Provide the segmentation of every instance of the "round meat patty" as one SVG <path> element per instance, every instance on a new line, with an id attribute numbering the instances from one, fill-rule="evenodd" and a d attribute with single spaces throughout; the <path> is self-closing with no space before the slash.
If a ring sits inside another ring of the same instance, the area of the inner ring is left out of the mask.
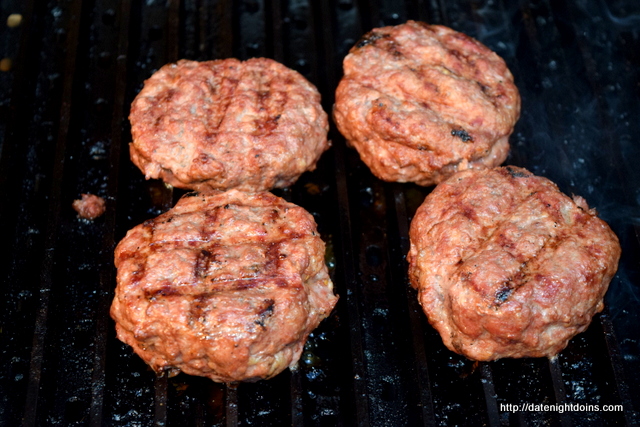
<path id="1" fill-rule="evenodd" d="M 495 167 L 505 161 L 509 148 L 508 138 L 520 113 L 520 98 L 512 76 L 505 63 L 498 55 L 474 39 L 446 27 L 408 20 L 406 24 L 375 29 L 368 33 L 352 48 L 344 60 L 344 76 L 337 87 L 333 116 L 339 130 L 377 177 L 386 181 L 411 182 L 426 186 L 440 182 L 460 169 Z"/>
<path id="2" fill-rule="evenodd" d="M 332 310 L 337 300 L 324 260 L 325 246 L 318 234 L 313 217 L 304 209 L 266 192 L 248 193 L 232 190 L 213 194 L 190 193 L 180 199 L 173 209 L 130 230 L 116 248 L 117 286 L 110 314 L 116 322 L 117 337 L 131 346 L 137 354 L 157 372 L 168 370 L 173 374 L 183 371 L 188 374 L 203 376 L 219 382 L 250 381 L 269 378 L 296 364 L 308 335 Z"/>
<path id="3" fill-rule="evenodd" d="M 159 178 L 176 187 L 201 191 L 236 188 L 247 191 L 259 191 L 290 186 L 303 172 L 314 169 L 319 157 L 330 145 L 327 139 L 328 119 L 320 104 L 320 96 L 316 88 L 297 72 L 267 58 L 255 58 L 242 62 L 236 59 L 229 59 L 200 62 L 184 60 L 163 67 L 149 78 L 132 104 L 130 118 L 133 140 L 130 146 L 131 159 L 144 173 L 147 178 Z"/>
<path id="4" fill-rule="evenodd" d="M 594 314 L 603 310 L 603 297 L 616 271 L 621 249 L 617 237 L 605 222 L 599 219 L 583 198 L 574 195 L 573 200 L 560 192 L 554 183 L 520 168 L 506 167 L 480 171 L 469 170 L 458 173 L 436 187 L 417 211 L 410 228 L 409 274 L 412 285 L 418 289 L 420 302 L 430 322 L 439 333 L 448 348 L 471 359 L 485 361 L 508 357 L 552 357 L 564 349 L 571 338 L 587 328 Z"/>

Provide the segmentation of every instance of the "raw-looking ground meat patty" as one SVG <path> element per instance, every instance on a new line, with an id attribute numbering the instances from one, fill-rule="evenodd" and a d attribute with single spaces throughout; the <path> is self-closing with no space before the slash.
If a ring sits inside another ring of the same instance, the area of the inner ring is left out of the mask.
<path id="1" fill-rule="evenodd" d="M 361 39 L 344 59 L 344 76 L 337 89 L 333 115 L 339 130 L 377 177 L 386 181 L 413 182 L 426 186 L 438 183 L 459 170 L 497 166 L 505 160 L 509 149 L 508 138 L 520 113 L 520 97 L 511 74 L 502 58 L 474 39 L 446 27 L 411 21 L 401 25 L 374 29 Z"/>
<path id="2" fill-rule="evenodd" d="M 408 255 L 410 281 L 419 290 L 419 300 L 431 324 L 437 329 L 448 348 L 471 359 L 484 361 L 508 357 L 552 357 L 564 349 L 571 338 L 587 328 L 594 314 L 603 309 L 603 297 L 616 271 L 621 249 L 617 237 L 605 222 L 599 219 L 583 198 L 574 195 L 573 200 L 560 192 L 554 183 L 520 168 L 505 167 L 481 171 L 469 170 L 458 173 L 436 187 L 417 211 L 410 228 L 411 249 Z"/>
<path id="3" fill-rule="evenodd" d="M 212 194 L 190 193 L 180 199 L 173 209 L 130 230 L 116 248 L 117 286 L 110 314 L 116 322 L 118 338 L 133 347 L 134 351 L 157 372 L 166 370 L 208 377 L 217 382 L 249 381 L 270 378 L 297 362 L 309 333 L 329 314 L 337 301 L 324 259 L 326 246 L 317 233 L 314 218 L 305 210 L 267 192 L 249 193 L 231 190 Z"/>
<path id="4" fill-rule="evenodd" d="M 132 104 L 130 117 L 133 141 L 130 145 L 131 160 L 145 173 L 146 178 L 159 178 L 176 187 L 200 191 L 237 188 L 247 191 L 259 191 L 289 186 L 305 171 L 314 169 L 320 156 L 329 146 L 327 139 L 328 119 L 320 104 L 320 96 L 316 88 L 297 72 L 267 58 L 254 58 L 243 62 L 232 58 L 203 62 L 184 60 L 163 67 L 149 78 Z"/>

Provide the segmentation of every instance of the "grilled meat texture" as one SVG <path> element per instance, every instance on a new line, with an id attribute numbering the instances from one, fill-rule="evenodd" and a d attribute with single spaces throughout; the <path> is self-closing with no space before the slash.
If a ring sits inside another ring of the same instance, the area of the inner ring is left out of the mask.
<path id="1" fill-rule="evenodd" d="M 149 78 L 132 104 L 130 116 L 133 140 L 130 146 L 131 159 L 143 172 L 147 178 L 158 178 L 176 187 L 201 191 L 236 188 L 247 191 L 259 191 L 289 186 L 305 171 L 314 169 L 319 157 L 330 145 L 327 139 L 328 119 L 320 104 L 320 95 L 316 88 L 297 72 L 267 58 L 254 58 L 243 62 L 231 58 L 204 62 L 184 60 L 163 67 Z"/>
<path id="2" fill-rule="evenodd" d="M 104 199 L 96 195 L 83 193 L 81 195 L 81 199 L 77 199 L 73 201 L 72 206 L 80 218 L 91 220 L 95 219 L 104 214 L 106 208 Z"/>
<path id="3" fill-rule="evenodd" d="M 267 192 L 247 193 L 231 190 L 207 194 L 191 193 L 182 198 L 173 209 L 130 230 L 116 248 L 117 289 L 110 313 L 116 322 L 118 338 L 131 346 L 138 355 L 156 371 L 167 370 L 208 377 L 217 382 L 249 381 L 270 378 L 297 362 L 309 333 L 329 314 L 337 301 L 324 259 L 325 245 L 318 235 L 313 217 L 303 209 Z"/>
<path id="4" fill-rule="evenodd" d="M 505 160 L 509 150 L 508 138 L 520 113 L 520 97 L 511 74 L 502 58 L 474 39 L 446 27 L 413 21 L 401 25 L 374 29 L 352 48 L 344 60 L 344 75 L 337 89 L 333 114 L 337 127 L 377 177 L 386 181 L 411 182 L 426 186 L 438 183 L 459 170 L 497 166 Z"/>
<path id="5" fill-rule="evenodd" d="M 552 357 L 565 348 L 570 339 L 587 328 L 594 314 L 603 310 L 603 298 L 610 282 L 616 271 L 621 249 L 617 237 L 605 222 L 600 219 L 581 196 L 570 198 L 560 192 L 555 184 L 545 178 L 535 176 L 523 168 L 505 167 L 481 171 L 469 170 L 458 173 L 436 187 L 420 207 L 412 221 L 410 231 L 409 274 L 412 285 L 419 290 L 419 300 L 430 322 L 439 333 L 448 348 L 471 359 L 484 361 L 508 357 Z"/>

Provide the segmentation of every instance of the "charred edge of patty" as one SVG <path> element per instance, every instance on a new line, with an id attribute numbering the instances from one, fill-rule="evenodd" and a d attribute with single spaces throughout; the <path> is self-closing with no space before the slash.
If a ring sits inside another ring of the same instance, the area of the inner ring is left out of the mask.
<path id="1" fill-rule="evenodd" d="M 533 176 L 533 174 L 523 169 L 517 168 L 515 168 L 511 166 L 507 166 L 503 169 L 513 178 L 528 178 Z"/>
<path id="2" fill-rule="evenodd" d="M 379 33 L 374 31 L 370 31 L 372 32 L 367 33 L 359 40 L 355 46 L 357 48 L 361 48 L 367 45 L 374 43 L 378 40 L 384 38 L 388 38 L 390 34 Z"/>

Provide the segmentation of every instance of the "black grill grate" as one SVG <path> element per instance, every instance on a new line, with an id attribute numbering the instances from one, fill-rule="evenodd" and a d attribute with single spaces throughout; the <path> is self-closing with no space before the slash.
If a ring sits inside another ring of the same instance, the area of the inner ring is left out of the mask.
<path id="1" fill-rule="evenodd" d="M 0 55 L 13 58 L 13 70 L 0 74 L 1 99 L 0 188 L 5 196 L 0 204 L 0 236 L 11 254 L 0 258 L 3 275 L 1 305 L 0 425 L 193 425 L 197 426 L 278 425 L 310 426 L 393 425 L 556 425 L 565 426 L 638 425 L 640 398 L 638 303 L 640 299 L 639 232 L 640 144 L 634 139 L 640 132 L 640 6 L 631 0 L 551 1 L 332 0 L 315 2 L 300 0 L 145 0 L 91 0 L 29 1 L 7 0 L 2 3 L 3 21 L 11 12 L 24 15 L 20 27 L 0 29 Z M 607 296 L 607 310 L 556 359 L 524 359 L 475 364 L 446 350 L 422 313 L 407 279 L 408 227 L 413 213 L 430 190 L 413 185 L 384 183 L 374 178 L 333 127 L 330 134 L 334 146 L 322 158 L 317 169 L 278 194 L 312 211 L 328 244 L 327 258 L 341 300 L 335 312 L 310 338 L 298 370 L 259 383 L 227 386 L 187 375 L 157 377 L 116 337 L 108 312 L 115 285 L 112 249 L 129 228 L 170 208 L 182 193 L 145 180 L 128 158 L 129 129 L 127 119 L 130 102 L 154 69 L 180 58 L 198 59 L 267 56 L 301 72 L 321 89 L 325 111 L 331 111 L 333 92 L 342 73 L 341 59 L 364 32 L 376 26 L 399 24 L 409 18 L 444 24 L 476 37 L 503 56 L 514 73 L 523 98 L 523 115 L 512 138 L 512 151 L 507 161 L 556 181 L 564 192 L 583 195 L 619 235 L 624 250 L 619 271 Z M 527 402 L 537 404 L 624 405 L 620 412 L 508 412 L 501 405 Z M 107 198 L 107 214 L 91 223 L 77 219 L 70 202 L 86 191 Z"/>

